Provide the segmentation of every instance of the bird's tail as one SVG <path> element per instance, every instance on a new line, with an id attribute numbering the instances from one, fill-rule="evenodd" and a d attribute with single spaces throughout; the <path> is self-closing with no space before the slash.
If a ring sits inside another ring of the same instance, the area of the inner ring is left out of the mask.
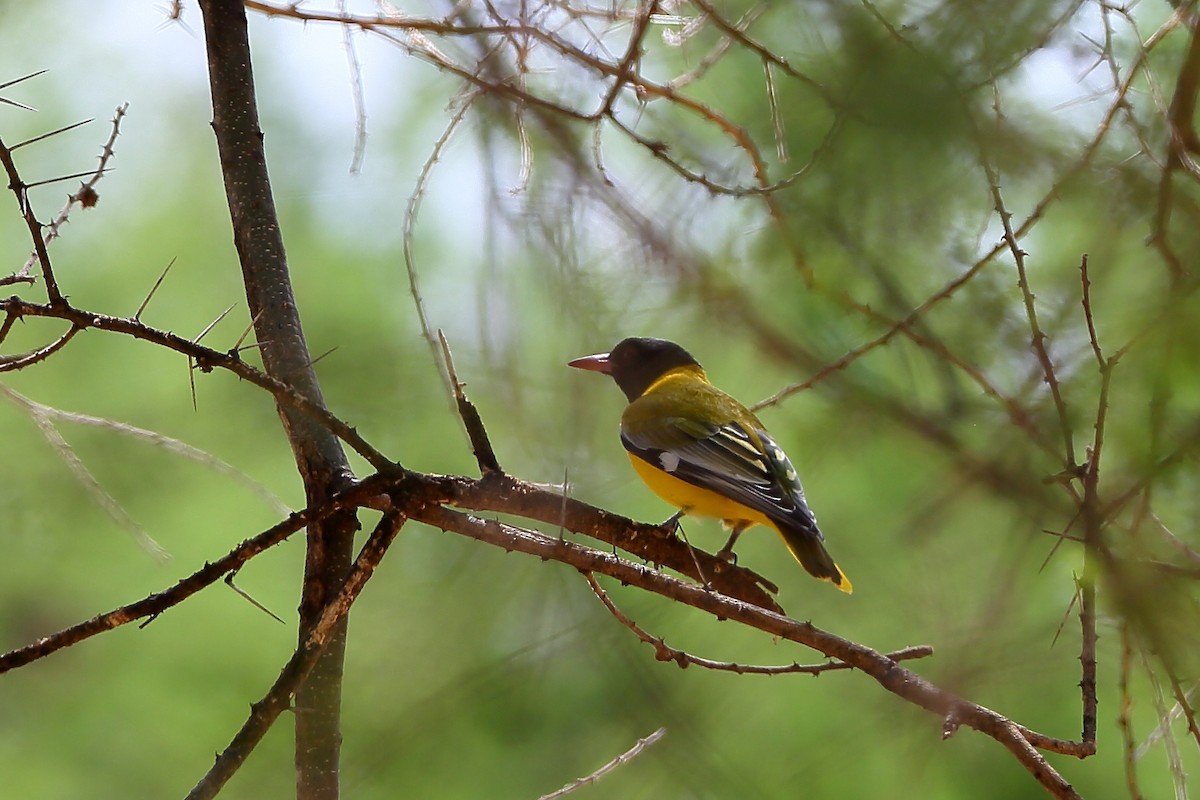
<path id="1" fill-rule="evenodd" d="M 819 579 L 829 581 L 842 591 L 852 593 L 853 587 L 850 581 L 840 569 L 826 550 L 819 534 L 809 530 L 797 530 L 789 526 L 779 525 L 778 530 L 790 552 L 809 574 Z"/>

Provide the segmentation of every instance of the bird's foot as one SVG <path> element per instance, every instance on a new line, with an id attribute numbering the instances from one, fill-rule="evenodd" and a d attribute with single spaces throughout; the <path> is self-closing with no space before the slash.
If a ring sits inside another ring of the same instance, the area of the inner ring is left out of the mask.
<path id="1" fill-rule="evenodd" d="M 736 566 L 738 562 L 737 555 L 728 545 L 720 550 L 715 554 L 716 558 L 732 565 Z"/>
<path id="2" fill-rule="evenodd" d="M 660 528 L 669 533 L 673 534 L 679 531 L 681 518 L 687 513 L 687 509 L 681 509 L 659 525 Z"/>

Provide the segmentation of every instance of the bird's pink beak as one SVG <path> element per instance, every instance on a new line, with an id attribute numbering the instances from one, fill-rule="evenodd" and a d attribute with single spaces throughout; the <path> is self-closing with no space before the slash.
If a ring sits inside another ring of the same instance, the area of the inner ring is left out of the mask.
<path id="1" fill-rule="evenodd" d="M 607 374 L 611 374 L 611 366 L 608 353 L 601 353 L 578 358 L 568 362 L 568 366 Z"/>

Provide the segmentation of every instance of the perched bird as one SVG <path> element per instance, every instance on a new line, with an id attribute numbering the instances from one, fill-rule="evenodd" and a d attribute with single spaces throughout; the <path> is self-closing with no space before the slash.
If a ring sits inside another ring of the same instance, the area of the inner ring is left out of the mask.
<path id="1" fill-rule="evenodd" d="M 829 555 L 792 463 L 753 413 L 735 399 L 711 385 L 702 367 L 684 348 L 672 342 L 653 338 L 625 338 L 610 351 L 572 360 L 569 366 L 611 375 L 630 402 L 621 416 L 621 439 L 636 472 L 651 490 L 680 510 L 680 515 L 693 514 L 719 518 L 732 528 L 732 535 L 720 554 L 729 558 L 738 535 L 756 523 L 777 530 L 791 553 L 812 576 L 829 581 L 846 593 L 853 591 L 851 583 Z"/>

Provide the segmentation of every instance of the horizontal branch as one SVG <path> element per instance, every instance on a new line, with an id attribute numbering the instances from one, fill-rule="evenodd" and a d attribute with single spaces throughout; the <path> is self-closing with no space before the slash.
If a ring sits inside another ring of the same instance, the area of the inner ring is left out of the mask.
<path id="1" fill-rule="evenodd" d="M 1078 798 L 1078 794 L 1040 755 L 1037 748 L 1081 756 L 1078 743 L 1048 737 L 1020 726 L 994 711 L 942 689 L 898 663 L 901 652 L 890 656 L 780 613 L 754 573 L 688 547 L 658 526 L 640 524 L 498 473 L 478 479 L 415 473 L 394 466 L 389 473 L 374 475 L 335 495 L 328 503 L 293 514 L 167 590 L 82 623 L 0 657 L 0 673 L 25 664 L 91 636 L 141 618 L 155 616 L 236 569 L 253 557 L 305 526 L 348 507 L 377 507 L 502 548 L 568 564 L 584 573 L 599 573 L 714 615 L 802 645 L 870 676 L 888 691 L 945 719 L 947 735 L 962 724 L 1002 742 L 1056 798 Z M 683 572 L 712 567 L 708 586 L 685 582 L 656 568 L 556 537 L 485 519 L 446 506 L 450 504 L 479 511 L 499 511 L 549 523 L 619 545 L 634 554 Z M 761 605 L 721 593 L 726 589 L 766 601 Z"/>
<path id="2" fill-rule="evenodd" d="M 4 330 L 12 326 L 9 321 L 26 317 L 43 317 L 70 321 L 77 330 L 94 329 L 114 332 L 152 343 L 183 354 L 192 359 L 201 371 L 209 372 L 216 368 L 224 369 L 253 384 L 270 392 L 278 402 L 294 407 L 321 423 L 360 455 L 377 470 L 384 471 L 392 467 L 392 462 L 360 436 L 357 431 L 324 408 L 311 402 L 291 386 L 273 378 L 242 359 L 238 347 L 225 352 L 202 346 L 195 341 L 147 325 L 134 318 L 117 317 L 76 308 L 64 299 L 57 303 L 41 304 L 29 302 L 16 296 L 0 300 L 0 311 L 5 314 Z"/>
<path id="3" fill-rule="evenodd" d="M 446 497 L 448 504 L 472 510 L 503 513 L 541 522 L 606 542 L 653 564 L 667 567 L 731 597 L 782 613 L 782 609 L 771 596 L 778 588 L 767 579 L 750 570 L 693 547 L 662 526 L 638 522 L 590 505 L 565 495 L 547 490 L 505 474 L 491 473 L 478 480 L 451 476 L 429 476 L 437 485 L 436 494 Z"/>
<path id="4" fill-rule="evenodd" d="M 633 563 L 616 556 L 492 520 L 484 520 L 437 505 L 414 512 L 411 518 L 506 549 L 568 564 L 584 572 L 596 572 L 706 612 L 722 620 L 730 620 L 805 646 L 866 673 L 888 691 L 959 726 L 966 725 L 1002 743 L 1054 797 L 1079 800 L 1080 795 L 1040 754 L 1034 745 L 1049 746 L 1059 741 L 1030 731 L 991 709 L 964 699 L 928 681 L 882 653 L 814 626 L 675 578 L 655 569 Z"/>
<path id="5" fill-rule="evenodd" d="M 362 507 L 371 498 L 384 491 L 385 480 L 378 475 L 335 495 L 324 505 L 295 512 L 271 527 L 244 541 L 223 557 L 209 563 L 167 589 L 99 615 L 40 639 L 26 646 L 0 654 L 0 674 L 25 665 L 96 635 L 141 619 L 151 620 L 205 588 L 236 572 L 252 558 L 285 540 L 294 533 L 343 509 Z"/>
<path id="6" fill-rule="evenodd" d="M 716 671 L 724 671 L 739 674 L 775 675 L 798 673 L 816 675 L 829 671 L 851 669 L 850 665 L 843 662 L 830 662 L 819 664 L 802 665 L 796 662 L 790 664 L 766 666 L 717 661 L 692 655 L 682 650 L 668 646 L 664 639 L 651 635 L 620 610 L 591 572 L 584 574 L 589 586 L 609 612 L 623 625 L 629 629 L 643 642 L 654 648 L 657 661 L 672 661 L 682 669 L 692 665 Z M 897 661 L 933 656 L 934 649 L 930 646 L 922 645 L 910 647 L 886 654 L 887 658 Z"/>

